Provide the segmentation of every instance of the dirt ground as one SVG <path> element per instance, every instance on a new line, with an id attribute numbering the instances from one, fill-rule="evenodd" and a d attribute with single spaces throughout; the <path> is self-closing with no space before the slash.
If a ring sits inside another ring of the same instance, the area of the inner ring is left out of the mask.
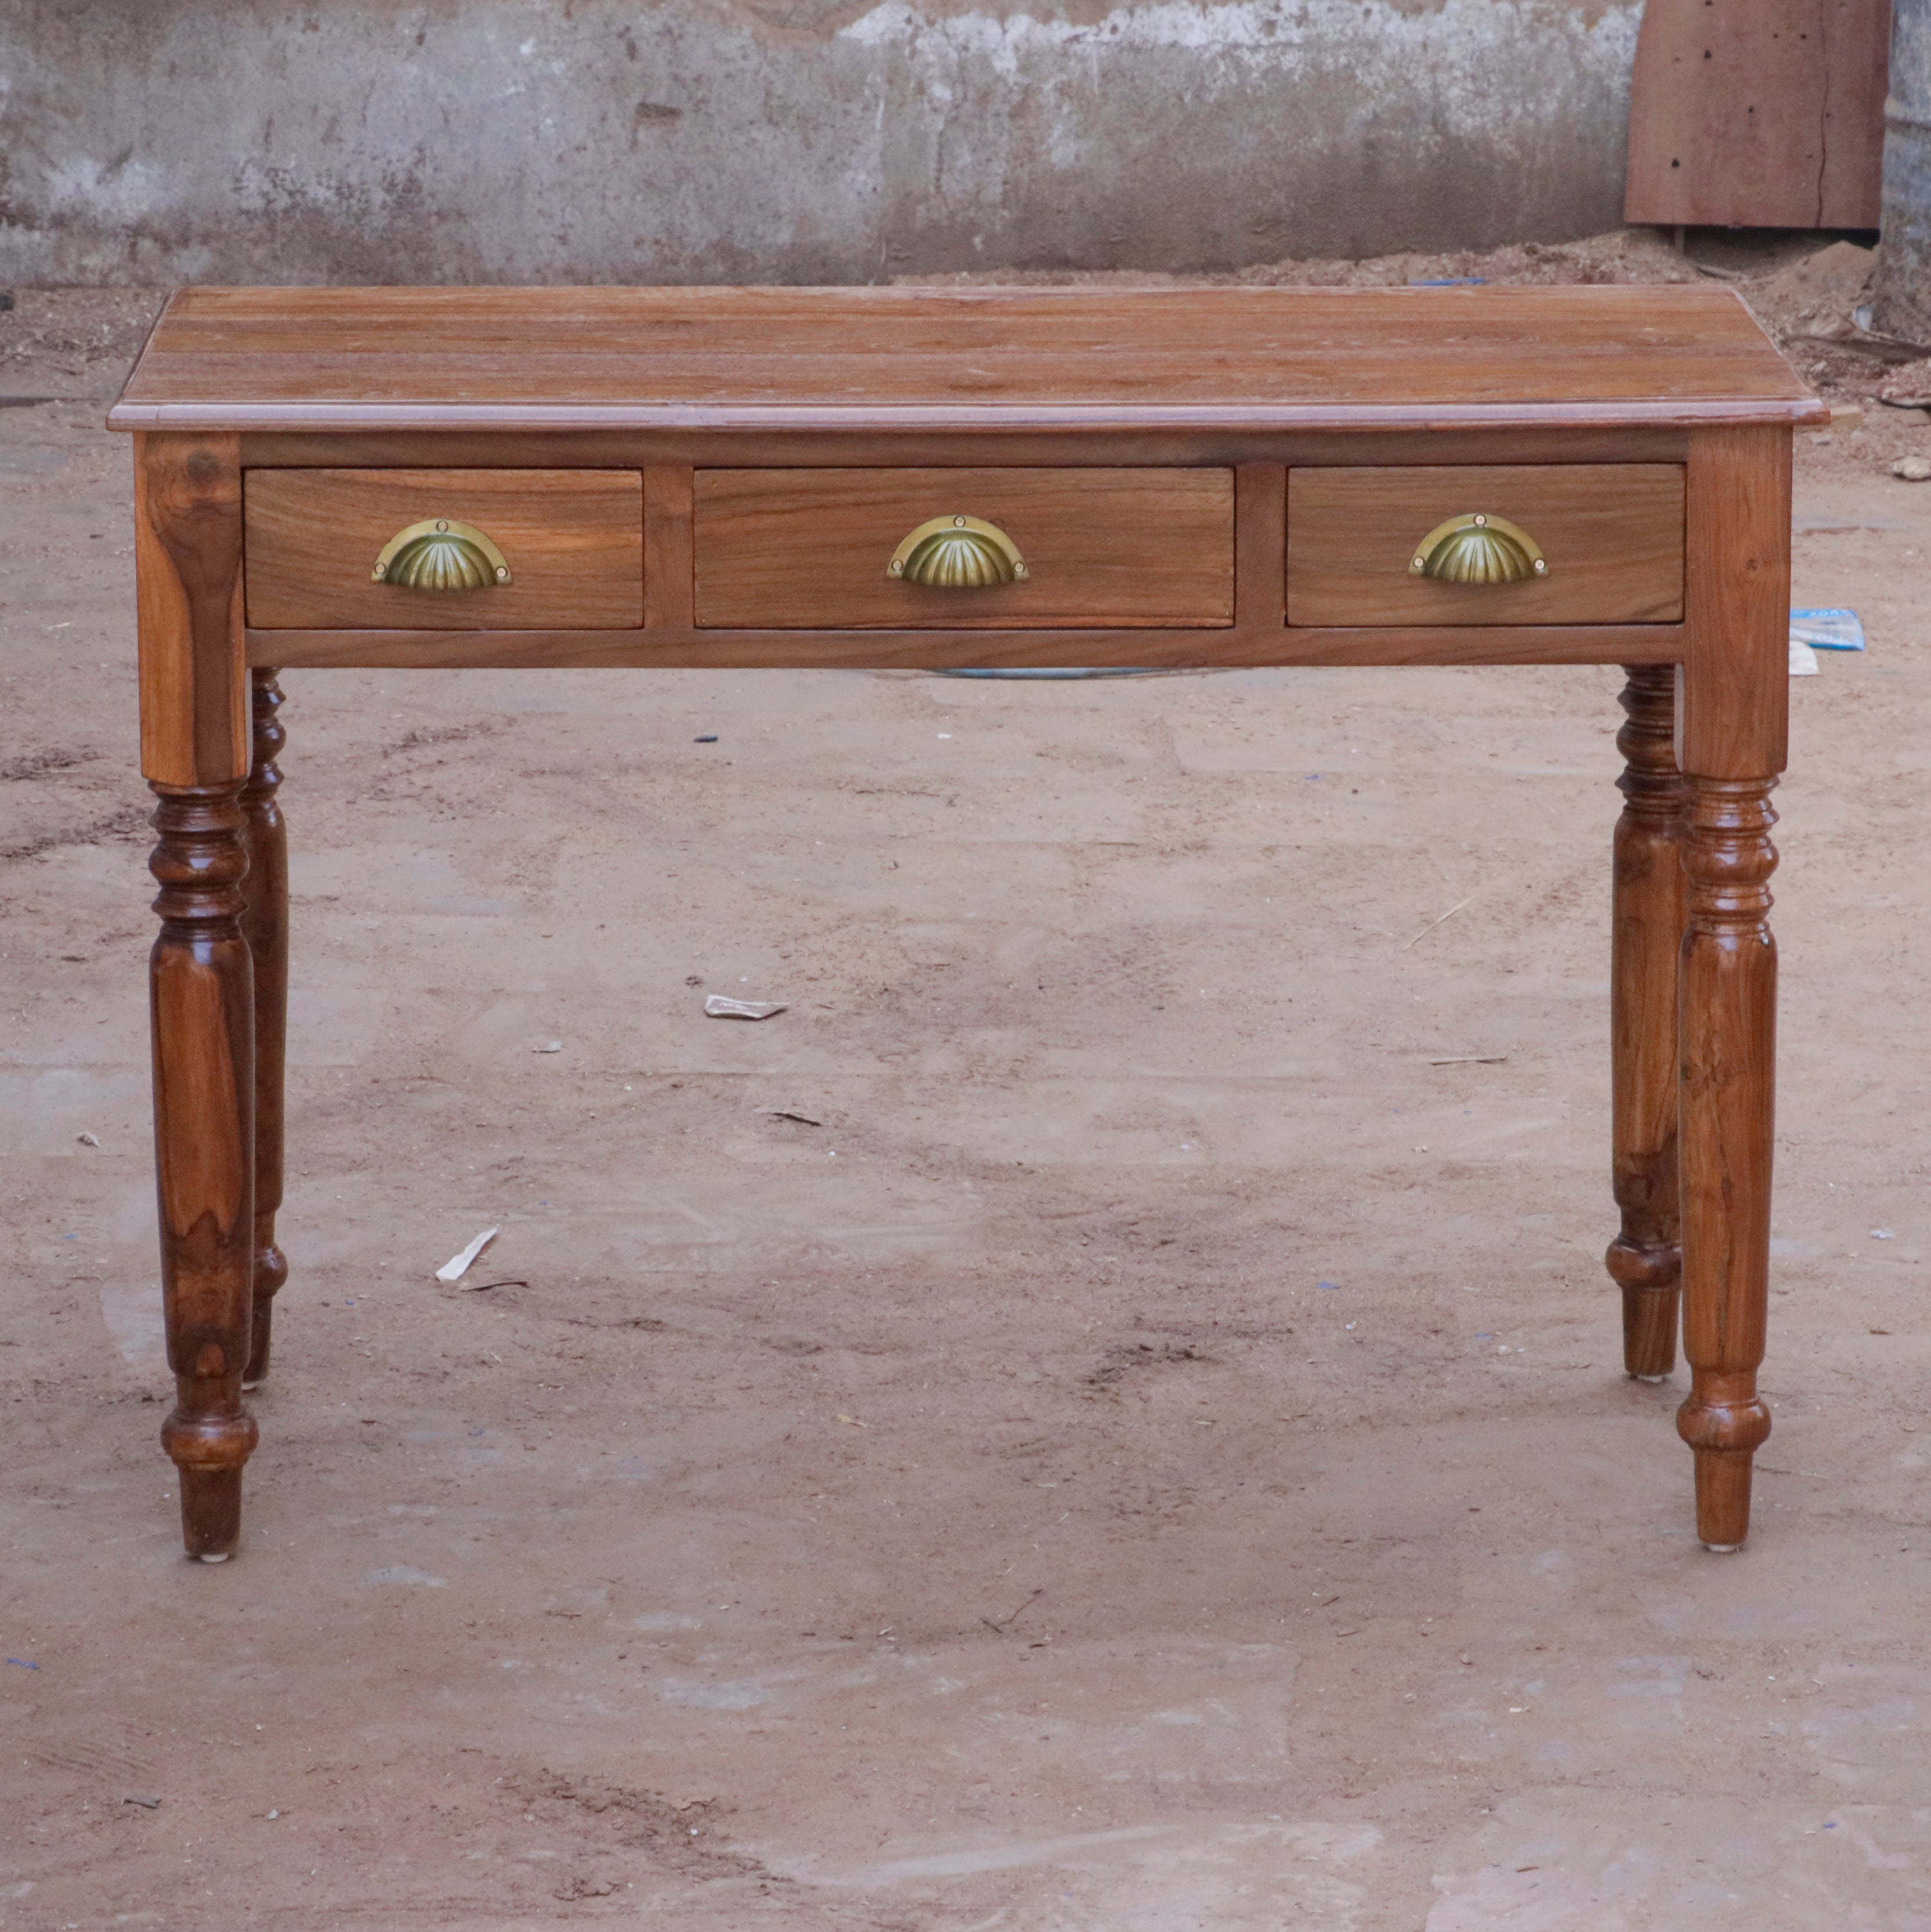
<path id="1" fill-rule="evenodd" d="M 1888 474 L 1931 425 L 1894 411 L 1800 442 L 1796 601 L 1859 608 L 1871 646 L 1798 682 L 1782 835 L 1783 1065 L 1768 1444 L 1749 1548 L 1719 1559 L 1696 1545 L 1672 1386 L 1624 1378 L 1609 1240 L 1606 962 L 1618 675 L 1611 670 L 1273 670 L 1048 683 L 829 673 L 292 674 L 286 679 L 295 929 L 285 1290 L 241 1557 L 217 1569 L 182 1561 L 166 1460 L 145 1115 L 146 796 L 136 780 L 127 448 L 99 424 L 150 303 L 142 294 L 22 293 L 0 324 L 1 390 L 0 473 L 0 1092 L 6 1287 L 0 1305 L 0 1925 L 524 1928 L 590 1922 L 793 1932 L 1931 1932 L 1931 1419 L 1925 1414 L 1930 748 L 1931 492 Z M 1801 316 L 1807 243 L 1716 254 L 1769 312 Z M 1638 236 L 1520 261 L 1521 274 L 1697 274 Z M 1879 370 L 1800 343 L 1800 359 L 1854 403 Z M 790 1001 L 759 1025 L 705 1019 L 711 992 Z M 503 1232 L 462 1288 L 431 1271 L 490 1224 Z"/>

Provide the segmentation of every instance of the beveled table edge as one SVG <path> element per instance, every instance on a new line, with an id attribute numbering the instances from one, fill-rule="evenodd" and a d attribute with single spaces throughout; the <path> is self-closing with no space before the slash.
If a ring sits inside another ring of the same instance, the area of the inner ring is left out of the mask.
<path id="1" fill-rule="evenodd" d="M 1288 430 L 1423 431 L 1498 428 L 1546 430 L 1829 424 L 1830 406 L 1815 398 L 1745 400 L 1642 399 L 1610 402 L 1359 404 L 1315 403 L 1138 405 L 1068 403 L 823 405 L 774 404 L 478 404 L 353 401 L 238 404 L 219 402 L 115 403 L 105 420 L 111 430 L 332 433 L 491 429 L 573 430 L 644 430 L 925 431 L 944 430 L 1201 430 L 1262 434 Z"/>

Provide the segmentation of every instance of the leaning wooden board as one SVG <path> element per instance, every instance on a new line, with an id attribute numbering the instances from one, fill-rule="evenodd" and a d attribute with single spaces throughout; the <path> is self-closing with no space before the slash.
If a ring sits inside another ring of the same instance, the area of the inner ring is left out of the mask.
<path id="1" fill-rule="evenodd" d="M 1891 24 L 1890 0 L 1647 0 L 1633 73 L 1625 218 L 1635 224 L 1870 230 L 1879 226 L 1884 116 Z"/>

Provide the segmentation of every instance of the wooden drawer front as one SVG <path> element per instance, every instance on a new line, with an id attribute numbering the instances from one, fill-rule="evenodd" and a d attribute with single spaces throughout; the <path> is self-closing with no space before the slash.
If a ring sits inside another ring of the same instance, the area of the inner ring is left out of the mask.
<path id="1" fill-rule="evenodd" d="M 451 629 L 628 628 L 641 625 L 643 613 L 642 482 L 638 472 L 526 470 L 251 470 L 244 481 L 247 622 L 259 628 Z M 439 518 L 470 526 L 493 540 L 511 572 L 509 582 L 475 590 L 418 590 L 371 579 L 378 554 L 392 536 L 412 525 Z"/>
<path id="2" fill-rule="evenodd" d="M 946 469 L 698 471 L 694 493 L 695 608 L 699 626 L 757 628 L 1005 628 L 1228 625 L 1233 615 L 1233 481 L 1229 469 Z M 934 517 L 964 515 L 998 526 L 1015 544 L 1027 570 L 1024 579 L 988 586 L 947 589 L 892 578 L 887 568 L 902 538 Z"/>
<path id="3" fill-rule="evenodd" d="M 1680 621 L 1683 608 L 1684 487 L 1683 469 L 1668 464 L 1292 470 L 1288 482 L 1288 622 L 1303 626 L 1543 625 Z M 1519 582 L 1488 584 L 1443 581 L 1409 572 L 1421 540 L 1446 520 L 1473 512 L 1507 519 L 1536 540 L 1547 560 L 1547 575 Z"/>

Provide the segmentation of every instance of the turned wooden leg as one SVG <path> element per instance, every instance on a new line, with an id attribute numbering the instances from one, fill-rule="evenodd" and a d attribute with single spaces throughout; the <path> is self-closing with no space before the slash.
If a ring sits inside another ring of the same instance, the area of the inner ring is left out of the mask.
<path id="1" fill-rule="evenodd" d="M 1692 1391 L 1678 1412 L 1678 1432 L 1694 1450 L 1698 1535 L 1711 1550 L 1735 1550 L 1748 1534 L 1752 1456 L 1770 1432 L 1771 1418 L 1756 1390 L 1756 1372 L 1765 1352 L 1773 1136 L 1777 952 L 1767 920 L 1777 853 L 1768 835 L 1776 818 L 1768 800 L 1774 779 L 1690 776 L 1684 854 L 1689 898 L 1680 978 L 1681 1170 L 1684 1347 L 1692 1370 Z"/>
<path id="2" fill-rule="evenodd" d="M 178 1467 L 184 1546 L 191 1556 L 217 1562 L 231 1554 L 238 1538 L 242 1468 L 256 1443 L 257 1427 L 243 1406 L 241 1384 L 250 1352 L 253 1240 L 253 970 L 241 926 L 246 862 L 241 782 L 192 788 L 156 784 L 157 842 L 149 865 L 162 890 L 154 904 L 162 924 L 151 956 L 150 992 L 160 1249 L 169 1360 L 177 1380 L 177 1406 L 163 1426 L 163 1444 Z"/>
<path id="3" fill-rule="evenodd" d="M 270 1361 L 273 1298 L 287 1278 L 288 1262 L 275 1242 L 275 1220 L 283 1190 L 283 1100 L 287 976 L 287 868 L 286 830 L 276 796 L 282 777 L 275 761 L 286 738 L 277 714 L 283 699 L 274 668 L 256 668 L 252 673 L 253 759 L 250 773 L 241 794 L 247 860 L 241 926 L 252 958 L 254 1011 L 254 1169 L 252 1340 L 243 1386 L 256 1387 L 266 1378 Z"/>
<path id="4" fill-rule="evenodd" d="M 1685 922 L 1686 884 L 1680 860 L 1684 790 L 1673 754 L 1674 667 L 1626 667 L 1627 684 L 1620 700 L 1628 716 L 1616 740 L 1626 764 L 1618 784 L 1626 801 L 1615 832 L 1611 1008 L 1612 1044 L 1612 1177 L 1621 1227 L 1605 1259 L 1622 1293 L 1625 1367 L 1630 1375 L 1650 1382 L 1665 1380 L 1674 1369 L 1681 1266 L 1678 1207 L 1677 979 Z"/>

